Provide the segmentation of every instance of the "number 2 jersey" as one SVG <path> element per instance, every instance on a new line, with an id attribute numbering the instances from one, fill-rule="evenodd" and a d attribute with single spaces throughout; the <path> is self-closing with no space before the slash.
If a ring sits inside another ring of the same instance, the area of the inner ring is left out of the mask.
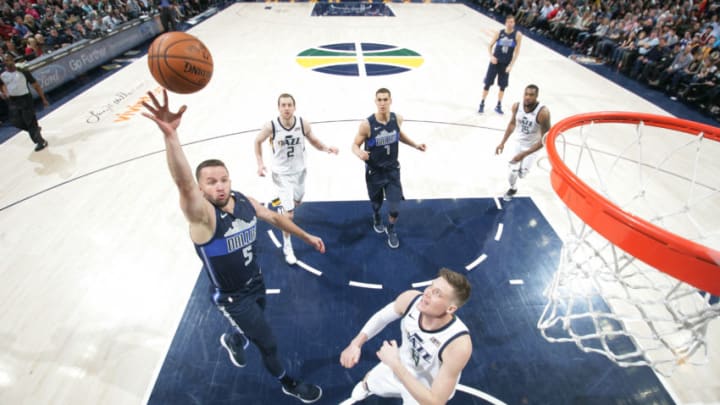
<path id="1" fill-rule="evenodd" d="M 401 322 L 402 344 L 399 351 L 402 363 L 409 369 L 411 373 L 427 387 L 431 387 L 434 380 L 438 373 L 443 360 L 442 355 L 446 346 L 458 337 L 469 334 L 468 328 L 456 315 L 448 324 L 438 330 L 428 331 L 423 329 L 420 324 L 420 318 L 421 314 L 417 306 L 418 301 L 423 298 L 420 293 L 411 303 L 402 318 Z"/>
<path id="2" fill-rule="evenodd" d="M 305 135 L 302 118 L 298 117 L 294 117 L 293 125 L 289 128 L 284 128 L 279 117 L 271 121 L 272 129 L 272 135 L 270 141 L 274 155 L 272 171 L 277 174 L 289 174 L 301 172 L 306 169 L 305 154 Z"/>
<path id="3" fill-rule="evenodd" d="M 398 149 L 400 134 L 400 130 L 395 113 L 390 113 L 390 117 L 387 123 L 383 124 L 378 121 L 374 114 L 370 115 L 367 119 L 370 126 L 370 137 L 365 140 L 364 149 L 371 154 L 367 162 L 367 166 L 372 169 L 394 169 L 398 167 Z"/>
<path id="4" fill-rule="evenodd" d="M 214 235 L 207 243 L 200 245 L 195 244 L 196 252 L 203 262 L 204 268 L 217 292 L 222 293 L 231 293 L 242 289 L 255 277 L 261 273 L 255 257 L 255 245 L 257 230 L 257 219 L 255 209 L 243 194 L 231 190 L 231 197 L 236 201 L 232 215 L 215 207 L 216 227 Z"/>

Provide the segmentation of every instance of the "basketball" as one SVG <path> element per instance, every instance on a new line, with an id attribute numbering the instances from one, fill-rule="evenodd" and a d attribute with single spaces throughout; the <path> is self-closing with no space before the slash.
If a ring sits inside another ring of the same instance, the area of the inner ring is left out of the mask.
<path id="1" fill-rule="evenodd" d="M 213 72 L 213 60 L 210 51 L 200 40 L 189 34 L 181 32 L 169 32 L 159 36 L 152 42 L 148 51 L 148 66 L 153 77 L 163 87 L 174 93 L 187 94 L 196 92 L 204 88 L 211 79 Z"/>

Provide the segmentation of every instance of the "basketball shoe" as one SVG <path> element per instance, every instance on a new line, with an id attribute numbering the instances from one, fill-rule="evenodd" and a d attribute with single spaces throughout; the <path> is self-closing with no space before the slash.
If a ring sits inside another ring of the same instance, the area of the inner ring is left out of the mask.
<path id="1" fill-rule="evenodd" d="M 322 389 L 318 386 L 296 381 L 294 381 L 290 384 L 282 384 L 282 391 L 287 395 L 295 397 L 304 403 L 312 403 L 318 401 L 322 395 Z"/>

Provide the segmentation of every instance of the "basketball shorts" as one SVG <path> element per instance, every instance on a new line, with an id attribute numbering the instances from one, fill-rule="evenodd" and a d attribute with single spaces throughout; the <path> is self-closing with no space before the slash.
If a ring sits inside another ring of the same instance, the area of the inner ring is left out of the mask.
<path id="1" fill-rule="evenodd" d="M 499 63 L 495 64 L 490 63 L 487 70 L 486 76 L 484 81 L 485 87 L 490 88 L 494 83 L 497 76 L 497 83 L 500 88 L 504 90 L 508 86 L 509 80 L 509 74 L 505 71 L 508 65 Z"/>
<path id="2" fill-rule="evenodd" d="M 365 173 L 368 195 L 371 201 L 375 201 L 383 198 L 383 192 L 385 198 L 389 201 L 398 202 L 404 199 L 400 176 L 400 167 L 395 168 L 381 169 L 370 168 L 366 166 L 366 171 Z"/>
<path id="3" fill-rule="evenodd" d="M 404 386 L 397 378 L 388 366 L 381 362 L 368 372 L 366 382 L 368 388 L 372 394 L 387 398 L 402 398 L 404 405 L 414 405 L 419 404 L 412 396 Z"/>
<path id="4" fill-rule="evenodd" d="M 527 174 L 535 163 L 540 155 L 543 149 L 539 149 L 539 150 L 527 156 L 519 162 L 513 163 L 509 163 L 510 170 L 517 170 L 521 177 Z M 518 142 L 515 142 L 512 150 L 512 154 L 509 155 L 511 159 L 518 154 L 528 149 L 533 145 L 529 145 Z"/>
<path id="5" fill-rule="evenodd" d="M 302 201 L 305 191 L 305 185 L 306 169 L 300 172 L 288 174 L 282 174 L 272 173 L 272 179 L 278 190 L 278 197 L 285 211 L 290 211 L 294 210 L 296 202 L 298 203 Z"/>

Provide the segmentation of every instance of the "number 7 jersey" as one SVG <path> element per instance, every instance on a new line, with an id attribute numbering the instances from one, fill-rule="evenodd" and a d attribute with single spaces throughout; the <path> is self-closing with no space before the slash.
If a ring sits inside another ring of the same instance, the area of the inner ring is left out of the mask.
<path id="1" fill-rule="evenodd" d="M 370 136 L 365 142 L 365 150 L 369 152 L 370 156 L 367 165 L 373 169 L 394 169 L 398 167 L 398 147 L 400 130 L 395 113 L 390 113 L 390 117 L 387 123 L 383 124 L 378 121 L 374 114 L 367 118 L 370 128 Z"/>
<path id="2" fill-rule="evenodd" d="M 289 174 L 301 172 L 306 169 L 305 154 L 305 135 L 302 118 L 298 117 L 294 117 L 293 125 L 289 128 L 285 128 L 278 117 L 271 121 L 273 132 L 270 141 L 274 155 L 272 171 L 277 174 Z"/>

